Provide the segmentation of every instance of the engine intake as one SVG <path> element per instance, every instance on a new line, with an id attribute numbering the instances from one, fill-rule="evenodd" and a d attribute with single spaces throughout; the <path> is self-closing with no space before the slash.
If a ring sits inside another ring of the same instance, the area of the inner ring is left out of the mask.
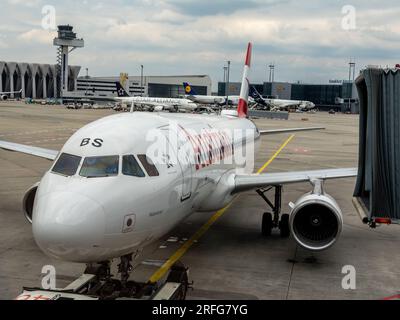
<path id="1" fill-rule="evenodd" d="M 343 222 L 342 212 L 336 201 L 329 195 L 324 193 L 310 193 L 301 197 L 293 206 L 289 221 L 292 233 L 297 243 L 306 249 L 313 251 L 320 251 L 325 250 L 332 246 L 337 240 L 341 233 Z"/>
<path id="2" fill-rule="evenodd" d="M 1 94 L 0 99 L 4 101 L 8 100 L 8 96 L 6 95 L 2 95 Z"/>
<path id="3" fill-rule="evenodd" d="M 39 181 L 29 189 L 28 190 L 25 194 L 23 200 L 23 211 L 26 218 L 30 223 L 32 223 L 33 213 L 34 199 L 35 201 L 36 193 L 39 185 Z"/>

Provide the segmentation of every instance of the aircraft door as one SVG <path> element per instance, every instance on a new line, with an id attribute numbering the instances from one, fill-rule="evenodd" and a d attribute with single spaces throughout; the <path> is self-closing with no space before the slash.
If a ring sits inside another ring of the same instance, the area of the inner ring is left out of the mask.
<path id="1" fill-rule="evenodd" d="M 180 164 L 182 171 L 183 178 L 182 195 L 181 201 L 185 201 L 191 197 L 192 189 L 192 175 L 193 165 L 191 157 L 192 155 L 190 143 L 191 142 L 187 141 L 178 143 L 178 160 Z"/>
<path id="2" fill-rule="evenodd" d="M 193 167 L 194 165 L 192 160 L 193 150 L 190 143 L 185 135 L 178 128 L 175 130 L 167 128 L 163 128 L 162 131 L 165 135 L 169 144 L 169 146 L 172 150 L 168 153 L 175 158 L 171 160 L 179 165 L 182 175 L 182 187 L 181 200 L 182 202 L 187 200 L 191 198 L 192 192 L 192 181 Z"/>

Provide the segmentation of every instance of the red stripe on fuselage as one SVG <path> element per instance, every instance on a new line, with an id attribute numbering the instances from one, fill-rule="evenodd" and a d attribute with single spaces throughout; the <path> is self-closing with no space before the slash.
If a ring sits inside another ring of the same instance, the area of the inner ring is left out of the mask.
<path id="1" fill-rule="evenodd" d="M 210 132 L 206 130 L 200 133 L 193 135 L 190 134 L 186 129 L 181 126 L 178 127 L 183 131 L 191 144 L 194 152 L 195 161 L 195 165 L 196 171 L 209 166 L 219 161 L 234 155 L 234 150 L 233 141 L 231 142 L 226 132 L 222 131 L 214 131 Z"/>

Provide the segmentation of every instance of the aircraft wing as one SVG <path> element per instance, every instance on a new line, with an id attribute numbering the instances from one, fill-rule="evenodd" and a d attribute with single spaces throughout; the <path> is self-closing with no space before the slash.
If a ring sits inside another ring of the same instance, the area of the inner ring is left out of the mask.
<path id="1" fill-rule="evenodd" d="M 322 180 L 343 178 L 356 177 L 358 169 L 356 168 L 344 168 L 342 169 L 328 169 L 304 171 L 292 172 L 273 173 L 246 175 L 239 175 L 235 176 L 235 184 L 233 193 L 237 193 L 275 185 L 281 185 L 297 183 L 310 181 L 318 179 Z"/>
<path id="2" fill-rule="evenodd" d="M 295 101 L 289 101 L 285 102 L 279 101 L 275 101 L 272 99 L 268 101 L 270 104 L 279 109 L 287 109 L 292 107 L 296 108 L 299 107 L 300 103 L 301 102 Z"/>
<path id="3" fill-rule="evenodd" d="M 0 94 L 11 94 L 18 93 L 22 93 L 22 89 L 18 91 L 3 92 L 0 92 Z"/>
<path id="4" fill-rule="evenodd" d="M 58 151 L 54 150 L 37 147 L 14 143 L 0 140 L 0 149 L 1 149 L 18 152 L 27 154 L 43 158 L 50 160 L 55 160 L 58 154 Z"/>
<path id="5" fill-rule="evenodd" d="M 295 102 L 293 103 L 288 103 L 279 105 L 279 107 L 284 108 L 290 108 L 292 107 L 297 108 L 301 105 L 300 104 Z"/>
<path id="6" fill-rule="evenodd" d="M 279 129 L 263 130 L 259 130 L 260 134 L 263 135 L 275 134 L 286 133 L 296 132 L 309 131 L 319 130 L 323 130 L 326 128 L 322 127 L 310 127 L 306 128 L 299 128 L 283 129 Z"/>

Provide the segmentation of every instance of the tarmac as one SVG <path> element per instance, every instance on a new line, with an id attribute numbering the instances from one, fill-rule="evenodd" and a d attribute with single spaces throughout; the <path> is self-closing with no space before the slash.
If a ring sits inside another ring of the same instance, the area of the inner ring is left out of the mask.
<path id="1" fill-rule="evenodd" d="M 146 249 L 135 261 L 135 268 L 130 278 L 145 282 L 168 259 L 176 252 L 182 253 L 181 261 L 190 269 L 189 281 L 193 281 L 193 290 L 188 291 L 188 299 L 280 299 L 382 299 L 400 294 L 400 257 L 398 250 L 400 243 L 400 229 L 395 226 L 383 226 L 373 230 L 362 223 L 351 201 L 355 183 L 355 178 L 327 181 L 324 189 L 337 200 L 344 213 L 344 227 L 341 238 L 333 247 L 326 251 L 312 254 L 299 247 L 292 238 L 281 239 L 276 229 L 271 237 L 265 238 L 260 234 L 262 212 L 268 211 L 265 202 L 254 192 L 248 192 L 241 195 L 206 228 L 200 237 L 196 237 L 189 249 L 182 252 L 181 246 L 209 221 L 216 213 L 195 213 L 169 234 Z M 51 259 L 42 253 L 33 240 L 31 226 L 22 214 L 22 199 L 26 190 L 40 179 L 51 166 L 51 161 L 0 149 L 0 299 L 13 299 L 21 292 L 23 287 L 41 287 L 43 265 L 53 265 L 57 272 L 57 287 L 63 287 L 81 275 L 85 266 Z M 357 167 L 358 161 L 358 116 L 320 112 L 315 114 L 290 114 L 289 120 L 255 119 L 260 129 L 324 126 L 327 130 L 320 131 L 296 133 L 294 137 L 266 169 L 264 173 L 313 169 Z M 21 102 L 0 102 L 0 140 L 8 141 L 58 150 L 73 132 L 91 121 L 116 112 L 110 110 L 68 110 L 59 106 L 26 105 Z M 256 160 L 256 169 L 261 168 L 289 138 L 290 134 L 263 136 L 261 148 Z M 311 191 L 310 183 L 301 183 L 284 187 L 282 210 L 289 213 L 288 202 L 294 202 L 305 193 Z M 345 266 L 354 266 L 356 273 L 356 289 L 344 290 L 342 284 L 346 274 L 341 272 Z M 115 272 L 116 261 L 112 264 Z"/>

